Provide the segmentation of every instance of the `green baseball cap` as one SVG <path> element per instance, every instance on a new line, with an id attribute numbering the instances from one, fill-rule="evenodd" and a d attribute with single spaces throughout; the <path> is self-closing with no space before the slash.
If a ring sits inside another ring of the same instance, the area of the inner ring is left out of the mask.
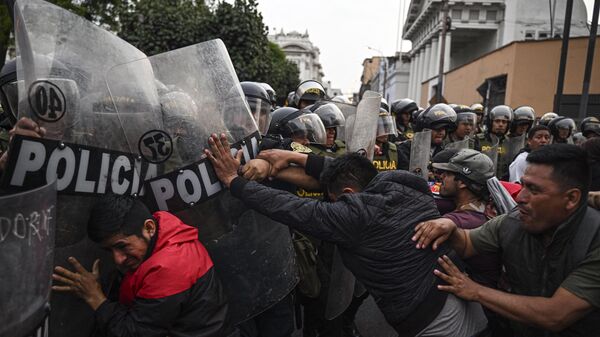
<path id="1" fill-rule="evenodd" d="M 493 177 L 495 173 L 494 170 L 494 166 L 492 160 L 486 155 L 478 151 L 470 149 L 462 149 L 453 156 L 450 159 L 447 163 L 433 163 L 432 166 L 437 169 L 460 174 L 472 181 L 479 184 L 486 184 L 487 180 Z"/>

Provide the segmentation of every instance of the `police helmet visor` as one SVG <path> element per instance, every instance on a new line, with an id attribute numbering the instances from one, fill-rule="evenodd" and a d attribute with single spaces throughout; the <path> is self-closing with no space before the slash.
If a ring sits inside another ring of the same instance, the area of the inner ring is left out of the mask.
<path id="1" fill-rule="evenodd" d="M 325 98 L 325 92 L 323 86 L 319 83 L 315 81 L 305 81 L 299 85 L 296 91 L 295 96 L 298 101 L 297 103 L 302 100 L 309 101 L 316 101 Z"/>
<path id="2" fill-rule="evenodd" d="M 387 114 L 380 114 L 379 117 L 378 122 L 377 137 L 388 135 L 397 135 L 397 130 L 395 120 L 391 115 Z"/>
<path id="3" fill-rule="evenodd" d="M 285 124 L 286 132 L 290 134 L 291 138 L 296 141 L 299 140 L 308 140 L 309 143 L 316 144 L 326 144 L 327 140 L 327 134 L 324 126 L 320 118 L 315 113 L 306 113 L 308 114 L 303 114 L 291 120 Z"/>
<path id="4" fill-rule="evenodd" d="M 18 82 L 14 81 L 14 82 L 5 83 L 1 88 L 2 94 L 2 101 L 3 107 L 5 112 L 8 112 L 16 121 L 18 113 Z"/>
<path id="5" fill-rule="evenodd" d="M 261 134 L 265 135 L 268 130 L 270 124 L 271 118 L 271 111 L 272 107 L 271 103 L 261 99 L 253 97 L 247 97 L 247 101 L 252 115 L 256 123 Z"/>
<path id="6" fill-rule="evenodd" d="M 457 114 L 457 124 L 463 123 L 466 124 L 474 125 L 476 123 L 477 117 L 475 113 L 471 112 L 462 112 Z"/>
<path id="7" fill-rule="evenodd" d="M 584 125 L 582 132 L 585 137 L 588 137 L 593 134 L 600 135 L 600 123 L 598 122 L 589 122 Z"/>
<path id="8" fill-rule="evenodd" d="M 571 131 L 576 130 L 576 125 L 573 119 L 567 118 L 555 122 L 554 125 L 557 129 L 567 129 Z"/>
<path id="9" fill-rule="evenodd" d="M 345 118 L 342 112 L 335 104 L 331 103 L 327 103 L 318 107 L 314 112 L 314 113 L 318 115 L 322 122 L 325 128 L 340 127 L 345 125 Z"/>

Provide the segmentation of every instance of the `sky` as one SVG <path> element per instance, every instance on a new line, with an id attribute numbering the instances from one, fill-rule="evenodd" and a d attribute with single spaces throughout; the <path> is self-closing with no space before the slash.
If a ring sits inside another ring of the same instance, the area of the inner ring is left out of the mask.
<path id="1" fill-rule="evenodd" d="M 398 50 L 406 51 L 410 50 L 410 41 L 400 42 L 398 28 L 401 32 L 410 0 L 302 0 L 258 0 L 258 9 L 262 12 L 264 22 L 269 28 L 269 34 L 282 29 L 286 32 L 294 30 L 303 33 L 308 30 L 310 41 L 320 49 L 320 59 L 325 75 L 324 81 L 331 81 L 333 87 L 342 89 L 343 93 L 348 95 L 359 90 L 362 71 L 362 63 L 365 58 L 382 55 L 391 56 Z M 591 21 L 591 13 L 594 0 L 584 0 L 588 11 L 588 21 Z M 399 17 L 402 24 L 398 27 Z"/>

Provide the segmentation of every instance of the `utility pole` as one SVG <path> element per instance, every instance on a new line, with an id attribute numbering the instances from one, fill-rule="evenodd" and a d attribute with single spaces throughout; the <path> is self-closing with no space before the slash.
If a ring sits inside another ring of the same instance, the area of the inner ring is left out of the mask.
<path id="1" fill-rule="evenodd" d="M 443 0 L 442 5 L 442 11 L 443 15 L 441 31 L 440 36 L 440 57 L 439 64 L 438 83 L 436 93 L 436 100 L 438 103 L 442 102 L 443 82 L 444 68 L 446 41 L 446 36 L 447 30 L 451 27 L 447 27 L 449 22 L 448 11 L 448 0 Z"/>
<path id="2" fill-rule="evenodd" d="M 595 44 L 597 37 L 597 32 L 599 16 L 600 6 L 600 0 L 595 0 L 593 9 L 592 20 L 589 38 L 586 63 L 585 67 L 582 94 L 580 99 L 579 112 L 579 119 L 581 120 L 586 117 L 587 113 L 587 109 L 589 96 L 589 91 L 591 76 L 593 62 L 595 50 Z"/>
<path id="3" fill-rule="evenodd" d="M 567 0 L 564 23 L 563 36 L 562 42 L 560 63 L 558 76 L 556 93 L 554 103 L 553 111 L 560 115 L 560 106 L 564 88 L 564 81 L 568 51 L 570 34 L 571 19 L 572 13 L 573 4 L 573 0 Z"/>

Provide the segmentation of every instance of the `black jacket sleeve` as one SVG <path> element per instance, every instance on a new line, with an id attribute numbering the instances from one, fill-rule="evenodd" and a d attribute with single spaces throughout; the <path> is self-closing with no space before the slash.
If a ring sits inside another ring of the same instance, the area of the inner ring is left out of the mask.
<path id="1" fill-rule="evenodd" d="M 153 337 L 173 335 L 184 336 L 209 337 L 226 335 L 230 328 L 227 324 L 227 306 L 222 287 L 215 273 L 213 268 L 204 275 L 188 290 L 166 297 L 154 299 L 135 298 L 131 307 L 112 301 L 106 301 L 98 307 L 95 313 L 97 328 L 102 335 L 109 337 L 129 337 L 138 336 Z"/>
<path id="2" fill-rule="evenodd" d="M 287 192 L 270 188 L 253 181 L 248 181 L 241 177 L 236 177 L 231 184 L 231 194 L 242 199 L 247 206 L 261 213 L 274 220 L 321 240 L 337 243 L 342 245 L 355 243 L 359 240 L 362 230 L 368 223 L 369 216 L 365 206 L 357 195 L 342 195 L 337 202 L 325 202 L 307 198 L 301 198 Z"/>
<path id="3" fill-rule="evenodd" d="M 403 170 L 407 170 L 409 169 L 410 159 L 411 147 L 412 141 L 408 140 L 397 145 L 398 165 L 398 169 Z"/>

